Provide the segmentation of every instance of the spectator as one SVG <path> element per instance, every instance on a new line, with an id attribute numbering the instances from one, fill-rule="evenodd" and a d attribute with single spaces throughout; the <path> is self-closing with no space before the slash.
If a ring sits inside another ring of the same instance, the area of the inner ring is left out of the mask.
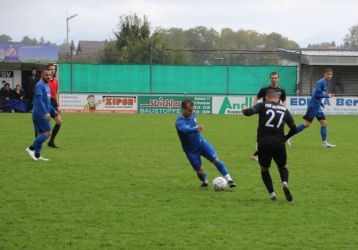
<path id="1" fill-rule="evenodd" d="M 13 95 L 12 98 L 14 99 L 23 100 L 25 95 L 24 96 L 24 92 L 23 90 L 19 84 L 18 83 L 13 91 Z"/>
<path id="2" fill-rule="evenodd" d="M 344 93 L 344 88 L 343 84 L 338 76 L 334 80 L 332 91 L 332 93 L 333 93 L 337 95 L 343 95 Z"/>
<path id="3" fill-rule="evenodd" d="M 33 101 L 35 86 L 36 84 L 40 79 L 37 74 L 37 72 L 35 68 L 34 67 L 31 71 L 31 75 L 27 80 L 23 86 L 25 92 L 25 96 L 28 102 L 28 111 L 31 111 L 33 106 Z"/>
<path id="4" fill-rule="evenodd" d="M 2 82 L 5 83 L 3 88 L 1 88 L 0 93 L 0 105 L 2 108 L 3 112 L 12 112 L 10 111 L 12 110 L 5 106 L 6 102 L 10 100 L 11 99 L 13 94 L 9 83 L 5 81 Z"/>

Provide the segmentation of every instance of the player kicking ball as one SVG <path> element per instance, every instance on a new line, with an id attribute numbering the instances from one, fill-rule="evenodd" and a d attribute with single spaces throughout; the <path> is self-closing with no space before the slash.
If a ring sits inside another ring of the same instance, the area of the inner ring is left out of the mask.
<path id="1" fill-rule="evenodd" d="M 278 168 L 283 187 L 283 190 L 286 197 L 287 201 L 291 202 L 293 198 L 288 186 L 288 181 L 289 173 L 287 167 L 287 157 L 285 143 L 286 139 L 284 133 L 284 125 L 287 124 L 292 132 L 296 132 L 296 126 L 290 113 L 286 107 L 280 104 L 278 94 L 275 90 L 271 89 L 266 91 L 266 101 L 258 104 L 249 109 L 245 108 L 242 111 L 245 116 L 250 116 L 254 114 L 259 114 L 259 126 L 257 131 L 258 147 L 258 160 L 261 167 L 261 173 L 262 179 L 268 191 L 272 201 L 276 201 L 276 194 L 274 191 L 273 185 L 269 170 L 273 158 Z"/>
<path id="2" fill-rule="evenodd" d="M 208 181 L 207 176 L 203 168 L 201 160 L 201 155 L 215 165 L 218 170 L 228 182 L 231 189 L 237 186 L 235 182 L 232 179 L 225 165 L 218 157 L 215 150 L 212 145 L 207 142 L 201 134 L 204 130 L 204 126 L 200 125 L 197 125 L 196 116 L 194 112 L 195 106 L 191 99 L 184 99 L 181 104 L 182 111 L 176 121 L 176 129 L 182 145 L 184 151 L 190 163 L 196 172 L 198 177 L 202 182 L 201 187 L 208 187 Z"/>

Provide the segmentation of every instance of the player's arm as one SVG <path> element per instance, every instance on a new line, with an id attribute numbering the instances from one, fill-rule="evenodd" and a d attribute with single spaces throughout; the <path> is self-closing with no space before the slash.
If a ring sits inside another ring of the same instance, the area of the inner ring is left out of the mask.
<path id="1" fill-rule="evenodd" d="M 45 103 L 44 103 L 42 99 L 43 93 L 43 88 L 42 90 L 41 85 L 36 85 L 35 89 L 35 93 L 34 98 L 36 100 L 37 106 L 38 104 L 40 109 L 43 113 L 48 114 L 50 114 L 50 112 L 47 108 Z"/>
<path id="2" fill-rule="evenodd" d="M 263 103 L 259 103 L 250 108 L 244 108 L 242 109 L 242 113 L 246 116 L 251 116 L 257 113 L 259 113 L 262 107 Z"/>
<path id="3" fill-rule="evenodd" d="M 297 133 L 297 128 L 293 118 L 291 114 L 287 109 L 286 112 L 286 117 L 287 115 L 286 123 L 290 129 L 288 133 L 285 135 L 285 139 L 286 141 L 291 137 Z"/>
<path id="4" fill-rule="evenodd" d="M 253 104 L 256 105 L 259 99 L 263 98 L 264 96 L 264 90 L 262 87 L 256 96 L 255 96 L 253 100 Z"/>
<path id="5" fill-rule="evenodd" d="M 317 83 L 314 90 L 313 95 L 313 97 L 318 98 L 329 98 L 333 95 L 325 93 L 324 91 L 324 87 L 321 83 Z"/>
<path id="6" fill-rule="evenodd" d="M 285 106 L 287 105 L 286 93 L 284 89 L 281 90 L 283 90 L 280 98 L 281 100 L 281 104 Z"/>
<path id="7" fill-rule="evenodd" d="M 201 131 L 203 130 L 203 126 L 198 125 L 200 126 L 191 127 L 185 123 L 186 122 L 179 120 L 176 124 L 177 129 L 181 132 L 184 133 L 198 133 L 196 132 Z"/>

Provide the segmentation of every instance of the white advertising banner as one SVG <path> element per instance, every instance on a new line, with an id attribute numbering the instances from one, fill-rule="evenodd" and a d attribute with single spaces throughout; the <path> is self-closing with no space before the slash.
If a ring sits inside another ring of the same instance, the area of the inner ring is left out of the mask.
<path id="1" fill-rule="evenodd" d="M 322 103 L 324 107 L 321 108 L 326 114 L 337 115 L 358 115 L 358 97 L 331 97 L 333 98 L 322 99 Z M 308 102 L 311 97 L 305 96 L 307 97 L 287 97 L 287 105 L 289 109 L 292 114 L 305 114 L 307 109 Z"/>
<path id="2" fill-rule="evenodd" d="M 253 102 L 254 96 L 214 96 L 212 99 L 212 114 L 241 114 L 242 107 L 253 107 Z M 334 97 L 332 98 L 322 99 L 323 109 L 326 114 L 337 115 L 358 115 L 358 97 Z M 307 96 L 303 96 L 301 97 L 287 97 L 287 106 L 292 114 L 305 114 L 307 109 L 308 102 L 311 97 Z"/>
<path id="3" fill-rule="evenodd" d="M 59 94 L 59 109 L 63 112 L 72 112 L 91 113 L 89 112 L 98 113 L 137 113 L 137 106 L 138 100 L 137 96 L 126 95 L 122 95 L 88 94 Z"/>
<path id="4" fill-rule="evenodd" d="M 253 100 L 254 96 L 214 96 L 212 99 L 212 113 L 215 114 L 240 114 L 243 107 L 252 107 L 253 105 Z"/>

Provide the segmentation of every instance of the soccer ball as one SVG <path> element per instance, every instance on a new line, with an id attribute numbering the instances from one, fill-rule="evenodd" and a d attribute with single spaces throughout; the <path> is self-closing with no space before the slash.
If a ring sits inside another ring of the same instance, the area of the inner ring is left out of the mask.
<path id="1" fill-rule="evenodd" d="M 215 191 L 222 191 L 226 189 L 228 183 L 227 182 L 225 178 L 221 177 L 217 177 L 215 178 L 214 178 L 213 182 L 213 186 Z"/>

